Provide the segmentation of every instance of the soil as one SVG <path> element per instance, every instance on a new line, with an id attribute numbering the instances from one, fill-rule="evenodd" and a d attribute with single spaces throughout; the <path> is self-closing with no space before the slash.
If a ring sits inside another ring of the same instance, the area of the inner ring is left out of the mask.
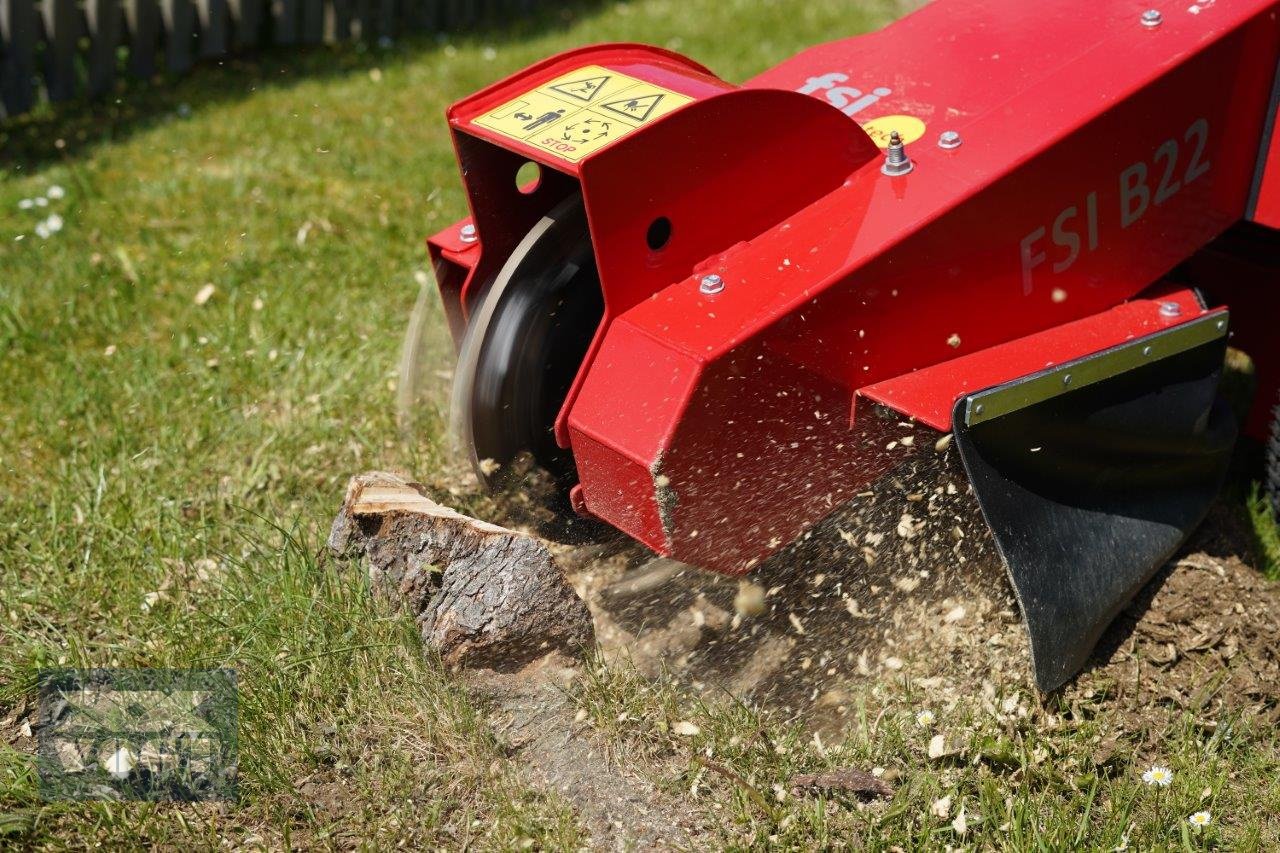
<path id="1" fill-rule="evenodd" d="M 923 705 L 946 708 L 960 697 L 1007 695 L 1011 686 L 1038 697 L 1031 680 L 1029 655 L 1016 601 L 953 451 L 922 454 L 743 579 L 727 578 L 656 557 L 623 537 L 606 535 L 595 542 L 556 546 L 556 557 L 593 612 L 600 649 L 606 659 L 629 661 L 648 675 L 672 677 L 708 699 L 733 697 L 833 737 L 846 730 L 854 692 L 892 677 L 910 677 Z M 1175 715 L 1189 710 L 1206 719 L 1225 709 L 1273 722 L 1280 718 L 1280 655 L 1273 642 L 1280 629 L 1280 587 L 1257 573 L 1251 530 L 1237 503 L 1220 502 L 1182 551 L 1155 576 L 1108 630 L 1081 676 L 1041 703 L 1103 702 L 1132 731 L 1156 732 Z M 678 845 L 682 834 L 662 834 L 663 827 L 691 820 L 644 779 L 661 769 L 632 766 L 626 775 L 607 761 L 608 747 L 589 731 L 574 731 L 562 692 L 544 693 L 525 684 L 513 690 L 491 682 L 485 688 L 500 708 L 529 716 L 523 730 L 547 729 L 515 751 L 531 750 L 534 781 L 560 789 L 577 805 L 598 847 Z M 503 521 L 537 528 L 545 519 L 525 501 Z M 644 820 L 660 814 L 660 827 Z"/>
<path id="2" fill-rule="evenodd" d="M 472 677 L 471 686 L 480 699 L 488 704 L 490 727 L 526 768 L 529 780 L 543 789 L 554 790 L 574 805 L 597 849 L 688 849 L 701 830 L 698 819 L 675 798 L 656 787 L 651 779 L 663 769 L 649 764 L 640 771 L 633 762 L 615 754 L 614 747 L 596 735 L 577 715 L 567 690 L 575 674 L 571 662 L 553 654 L 512 677 L 480 672 Z"/>

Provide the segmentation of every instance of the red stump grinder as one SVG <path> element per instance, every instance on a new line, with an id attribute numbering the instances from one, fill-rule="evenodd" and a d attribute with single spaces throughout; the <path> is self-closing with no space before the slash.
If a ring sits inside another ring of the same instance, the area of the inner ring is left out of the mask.
<path id="1" fill-rule="evenodd" d="M 888 446 L 905 420 L 952 436 L 1027 621 L 1036 684 L 1051 691 L 1078 671 L 1106 626 L 1200 522 L 1221 485 L 1238 431 L 1267 443 L 1280 383 L 1280 25 L 1276 0 L 1080 4 L 1063 0 L 939 0 L 881 31 L 814 47 L 738 86 L 670 50 L 625 43 L 582 48 L 545 60 L 456 103 L 447 113 L 472 215 L 429 239 L 440 292 L 458 349 L 453 416 L 481 480 L 493 484 L 525 453 L 552 474 L 576 512 L 602 520 L 662 554 L 705 569 L 742 574 L 832 513 L 919 448 Z M 1218 396 L 1227 343 L 1255 359 L 1258 395 L 1243 423 Z"/>

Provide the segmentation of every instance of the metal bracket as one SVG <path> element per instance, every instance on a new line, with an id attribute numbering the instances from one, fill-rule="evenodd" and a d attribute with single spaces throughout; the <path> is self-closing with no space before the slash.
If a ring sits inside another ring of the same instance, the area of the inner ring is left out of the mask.
<path id="1" fill-rule="evenodd" d="M 1224 337 L 1228 334 L 1229 314 L 1224 310 L 1172 328 L 1075 360 L 1058 365 L 1015 381 L 968 396 L 964 408 L 964 424 L 972 426 L 1051 399 Z"/>

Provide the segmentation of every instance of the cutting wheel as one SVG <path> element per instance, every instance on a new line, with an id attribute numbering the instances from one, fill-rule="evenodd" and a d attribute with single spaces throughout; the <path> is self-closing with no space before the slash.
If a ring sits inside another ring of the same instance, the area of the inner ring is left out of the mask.
<path id="1" fill-rule="evenodd" d="M 525 451 L 565 489 L 576 479 L 571 454 L 557 445 L 553 432 L 555 420 L 604 312 L 602 298 L 581 197 L 576 195 L 559 204 L 529 231 L 472 310 L 459 351 L 451 404 L 452 427 L 480 480 L 493 489 L 502 485 L 510 475 L 512 462 Z"/>

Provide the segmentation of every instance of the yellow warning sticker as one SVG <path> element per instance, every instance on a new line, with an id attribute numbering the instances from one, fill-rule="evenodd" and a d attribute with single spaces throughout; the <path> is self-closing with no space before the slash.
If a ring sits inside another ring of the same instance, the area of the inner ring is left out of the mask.
<path id="1" fill-rule="evenodd" d="M 921 138 L 924 134 L 927 125 L 921 120 L 913 116 L 903 115 L 891 115 L 873 119 L 863 124 L 863 128 L 875 143 L 882 149 L 888 148 L 890 135 L 894 130 L 898 132 L 904 144 L 909 144 Z"/>
<path id="2" fill-rule="evenodd" d="M 554 156 L 573 162 L 608 145 L 640 127 L 691 102 L 693 98 L 600 66 L 586 66 L 550 81 L 508 102 L 473 120 L 474 124 L 545 150 Z"/>

